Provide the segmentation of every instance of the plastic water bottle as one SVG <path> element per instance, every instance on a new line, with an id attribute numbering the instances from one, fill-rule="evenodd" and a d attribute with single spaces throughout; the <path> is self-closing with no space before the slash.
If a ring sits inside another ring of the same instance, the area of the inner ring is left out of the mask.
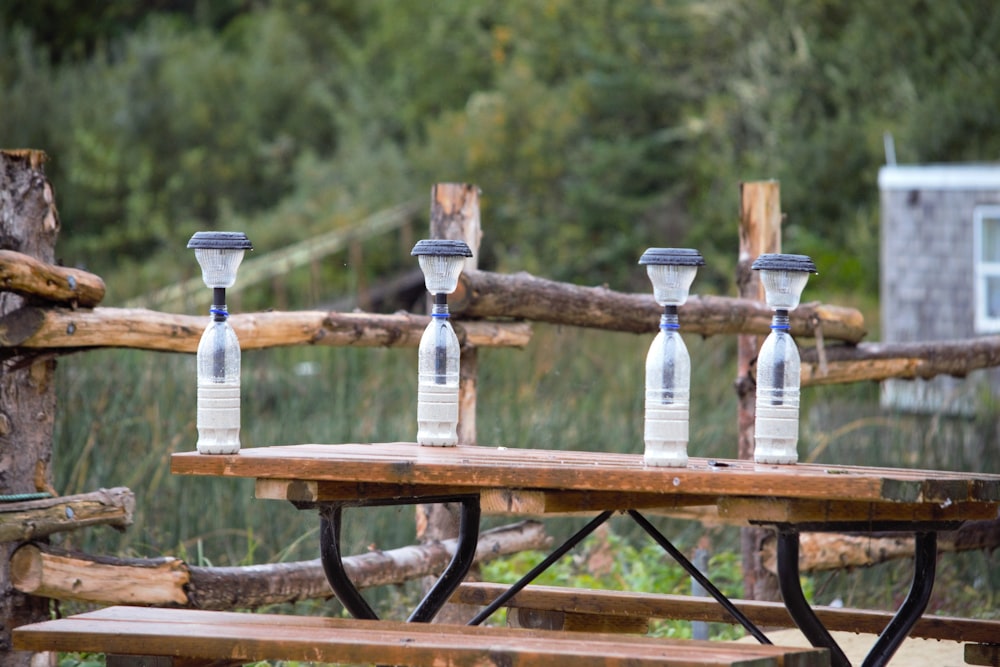
<path id="1" fill-rule="evenodd" d="M 432 320 L 422 335 L 418 350 L 418 425 L 417 442 L 422 445 L 451 446 L 458 444 L 457 425 L 459 414 L 459 379 L 460 349 L 458 339 L 449 321 L 447 304 L 441 299 L 433 305 Z"/>
<path id="2" fill-rule="evenodd" d="M 758 354 L 757 371 L 755 434 L 754 460 L 759 463 L 791 464 L 798 461 L 797 449 L 799 418 L 800 358 L 796 344 L 789 332 L 788 310 L 777 310 L 772 321 L 771 332 L 765 340 Z"/>
<path id="3" fill-rule="evenodd" d="M 197 425 L 199 436 L 196 450 L 202 454 L 234 454 L 240 451 L 240 429 L 241 425 L 240 394 L 241 354 L 238 338 L 228 321 L 225 307 L 213 306 L 212 311 L 214 316 L 202 336 L 197 353 Z"/>
<path id="4" fill-rule="evenodd" d="M 755 442 L 754 459 L 756 463 L 793 464 L 797 462 L 800 373 L 800 359 L 797 347 L 789 331 L 789 313 L 797 307 L 810 274 L 816 273 L 815 263 L 806 255 L 767 253 L 756 258 L 751 268 L 760 272 L 760 279 L 765 291 L 767 304 L 774 310 L 770 332 L 758 353 L 755 410 Z"/>
<path id="5" fill-rule="evenodd" d="M 647 248 L 638 263 L 646 266 L 647 274 L 652 284 L 655 301 L 664 308 L 660 321 L 659 330 L 650 347 L 646 357 L 645 378 L 644 462 L 648 466 L 683 467 L 688 463 L 689 415 L 691 360 L 685 344 L 679 332 L 678 308 L 686 302 L 690 288 L 699 267 L 704 265 L 704 259 L 697 250 L 685 248 Z"/>
<path id="6" fill-rule="evenodd" d="M 661 316 L 660 329 L 647 354 L 645 383 L 644 462 L 651 466 L 683 467 L 687 465 L 688 458 L 687 449 L 689 434 L 689 392 L 691 365 L 689 353 L 680 334 L 676 307 L 666 307 L 669 312 Z"/>

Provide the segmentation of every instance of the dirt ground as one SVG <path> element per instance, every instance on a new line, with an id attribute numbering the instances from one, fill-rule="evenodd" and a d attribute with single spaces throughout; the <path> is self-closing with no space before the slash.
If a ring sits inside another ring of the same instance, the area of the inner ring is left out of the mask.
<path id="1" fill-rule="evenodd" d="M 920 639 L 906 639 L 890 661 L 890 665 L 902 667 L 967 667 L 964 661 L 964 649 L 962 643 Z M 874 635 L 833 632 L 834 637 L 853 665 L 860 665 L 876 639 Z M 766 633 L 774 644 L 789 646 L 810 646 L 799 630 L 784 630 Z M 755 642 L 754 637 L 745 637 L 739 641 Z"/>

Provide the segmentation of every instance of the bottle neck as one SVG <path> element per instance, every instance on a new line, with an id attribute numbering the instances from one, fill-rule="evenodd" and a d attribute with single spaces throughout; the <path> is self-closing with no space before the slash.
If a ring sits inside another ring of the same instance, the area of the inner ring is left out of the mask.
<path id="1" fill-rule="evenodd" d="M 782 331 L 787 332 L 790 330 L 789 315 L 789 311 L 786 309 L 775 309 L 775 311 L 772 319 L 771 328 L 772 331 Z"/>
<path id="2" fill-rule="evenodd" d="M 213 303 L 210 309 L 210 313 L 213 317 L 213 320 L 217 322 L 225 321 L 228 317 L 226 302 L 226 289 L 218 286 L 213 289 Z"/>
<path id="3" fill-rule="evenodd" d="M 675 331 L 679 330 L 679 326 L 678 307 L 675 305 L 665 305 L 663 314 L 661 315 L 659 328 L 663 331 Z"/>
<path id="4" fill-rule="evenodd" d="M 449 318 L 449 308 L 447 302 L 447 294 L 442 293 L 434 294 L 434 299 L 432 309 L 431 316 L 435 318 Z"/>

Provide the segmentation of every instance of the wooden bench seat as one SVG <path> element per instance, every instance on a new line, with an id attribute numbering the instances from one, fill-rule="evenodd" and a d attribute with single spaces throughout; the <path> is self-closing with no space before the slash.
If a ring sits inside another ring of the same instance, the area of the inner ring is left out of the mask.
<path id="1" fill-rule="evenodd" d="M 664 595 L 542 586 L 527 586 L 505 605 L 511 609 L 513 625 L 556 630 L 645 632 L 650 619 L 672 619 L 736 624 L 733 619 L 713 598 L 682 595 Z M 936 616 L 923 616 L 908 635 L 913 637 L 966 643 L 966 663 L 980 665 L 1000 665 L 1000 621 Z M 828 630 L 873 634 L 880 634 L 893 615 L 888 612 L 816 606 L 815 613 Z M 733 600 L 736 607 L 758 626 L 786 628 L 796 627 L 783 603 L 740 600 Z M 470 605 L 487 605 L 508 589 L 500 584 L 469 582 L 462 584 L 452 597 L 451 602 Z"/>
<path id="2" fill-rule="evenodd" d="M 138 664 L 162 666 L 233 665 L 265 659 L 368 664 L 425 665 L 541 665 L 572 664 L 576 667 L 620 665 L 782 667 L 821 667 L 830 665 L 827 650 L 776 647 L 726 642 L 707 642 L 596 634 L 590 636 L 519 629 L 439 625 L 365 620 L 118 606 L 18 628 L 14 632 L 15 647 L 22 650 L 86 651 L 108 654 L 109 666 Z"/>

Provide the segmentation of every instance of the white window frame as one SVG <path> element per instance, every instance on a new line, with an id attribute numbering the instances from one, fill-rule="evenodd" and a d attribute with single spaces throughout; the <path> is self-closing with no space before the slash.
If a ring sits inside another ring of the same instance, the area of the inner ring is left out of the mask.
<path id="1" fill-rule="evenodd" d="M 975 279 L 975 329 L 977 333 L 985 334 L 1000 333 L 1000 315 L 990 317 L 987 302 L 988 293 L 987 286 L 987 280 L 991 278 L 1000 278 L 1000 260 L 993 262 L 985 262 L 982 257 L 983 245 L 983 227 L 988 221 L 1000 225 L 1000 205 L 981 205 L 974 208 L 974 229 L 973 260 Z"/>

